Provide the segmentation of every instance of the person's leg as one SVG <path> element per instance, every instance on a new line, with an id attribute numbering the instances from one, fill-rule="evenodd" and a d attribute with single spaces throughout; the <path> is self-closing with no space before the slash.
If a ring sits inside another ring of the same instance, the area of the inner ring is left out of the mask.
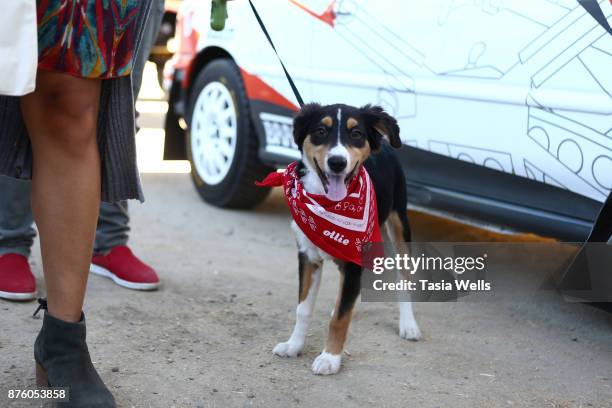
<path id="1" fill-rule="evenodd" d="M 101 194 L 101 169 L 96 134 L 101 81 L 72 77 L 68 75 L 43 71 L 38 71 L 36 91 L 21 98 L 22 111 L 32 144 L 33 156 L 32 201 L 33 214 L 39 231 L 43 264 L 47 293 L 49 314 L 59 319 L 70 322 L 80 322 Z"/>
<path id="2" fill-rule="evenodd" d="M 36 234 L 32 226 L 33 221 L 30 202 L 31 186 L 29 182 L 18 180 L 0 175 L 0 255 L 10 253 L 14 253 L 29 257 L 32 244 Z"/>
<path id="3" fill-rule="evenodd" d="M 100 210 L 95 238 L 94 249 L 94 254 L 105 254 L 113 248 L 119 246 L 127 244 L 128 238 L 128 233 L 130 229 L 129 224 L 128 204 L 126 200 L 114 203 L 108 203 L 102 202 L 100 206 Z"/>
<path id="4" fill-rule="evenodd" d="M 127 288 L 139 290 L 152 290 L 158 288 L 160 281 L 155 270 L 137 258 L 127 246 L 129 227 L 129 219 L 127 201 L 123 201 L 115 203 L 102 203 L 98 223 L 94 248 L 94 254 L 90 268 L 90 272 L 112 279 L 116 283 Z"/>
<path id="5" fill-rule="evenodd" d="M 116 203 L 102 203 L 100 207 L 100 211 L 95 240 L 94 249 L 94 253 L 105 253 L 109 251 L 114 247 L 126 244 L 128 240 L 129 224 L 129 217 L 127 200 Z M 156 39 L 164 12 L 164 0 L 155 0 L 151 10 L 149 18 L 144 29 L 141 45 L 135 57 L 132 73 L 132 86 L 134 98 L 136 98 L 140 90 L 144 68 Z"/>
<path id="6" fill-rule="evenodd" d="M 36 295 L 36 281 L 27 259 L 29 256 L 35 232 L 32 226 L 32 218 L 30 200 L 31 187 L 30 182 L 13 179 L 8 177 L 0 176 L 0 299 L 24 301 L 34 299 Z"/>
<path id="7" fill-rule="evenodd" d="M 159 278 L 153 268 L 139 260 L 126 245 L 128 240 L 129 226 L 129 217 L 127 201 L 115 203 L 101 203 L 97 227 L 94 248 L 94 256 L 92 260 L 91 272 L 110 278 L 120 285 L 131 289 L 144 290 L 156 289 L 159 285 Z M 139 92 L 144 68 L 156 39 L 164 12 L 164 0 L 154 0 L 149 16 L 144 29 L 141 44 L 135 57 L 132 73 L 132 88 L 135 100 Z"/>

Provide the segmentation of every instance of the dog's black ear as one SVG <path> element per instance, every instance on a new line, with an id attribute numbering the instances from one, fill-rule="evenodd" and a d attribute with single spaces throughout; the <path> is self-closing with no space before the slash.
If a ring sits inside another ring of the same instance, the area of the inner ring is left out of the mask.
<path id="1" fill-rule="evenodd" d="M 402 143 L 400 137 L 400 130 L 396 119 L 390 115 L 380 106 L 367 104 L 361 108 L 361 112 L 365 120 L 365 124 L 368 131 L 369 140 L 372 150 L 377 151 L 380 147 L 380 141 L 382 137 L 386 138 L 393 147 L 398 148 L 402 146 Z"/>
<path id="2" fill-rule="evenodd" d="M 295 142 L 301 150 L 304 140 L 307 134 L 309 128 L 313 121 L 320 115 L 321 105 L 317 103 L 310 103 L 303 106 L 294 118 L 293 127 L 293 134 Z"/>

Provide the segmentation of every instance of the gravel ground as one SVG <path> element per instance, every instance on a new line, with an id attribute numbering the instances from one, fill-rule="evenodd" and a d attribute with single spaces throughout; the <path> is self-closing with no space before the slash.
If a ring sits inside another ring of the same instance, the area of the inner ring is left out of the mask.
<path id="1" fill-rule="evenodd" d="M 282 197 L 274 193 L 260 208 L 247 212 L 222 210 L 205 205 L 196 194 L 187 174 L 145 175 L 146 204 L 132 204 L 132 247 L 142 258 L 156 267 L 164 282 L 158 292 L 143 293 L 126 290 L 101 277 L 91 276 L 85 310 L 88 318 L 89 344 L 95 365 L 122 407 L 327 407 L 523 407 L 612 407 L 612 315 L 590 306 L 566 303 L 554 295 L 515 304 L 453 303 L 415 304 L 415 312 L 425 339 L 419 342 L 403 341 L 397 334 L 397 307 L 391 303 L 359 303 L 357 307 L 341 372 L 331 378 L 311 375 L 310 365 L 324 344 L 329 314 L 336 295 L 338 274 L 332 265 L 326 265 L 320 295 L 304 355 L 295 359 L 282 359 L 271 354 L 274 344 L 289 337 L 297 294 L 297 257 Z M 0 302 L 0 406 L 11 405 L 6 390 L 34 387 L 33 341 L 42 321 L 31 318 L 35 303 Z M 501 236 L 411 212 L 417 240 L 532 240 L 538 238 Z M 40 258 L 35 248 L 32 264 L 42 289 Z"/>

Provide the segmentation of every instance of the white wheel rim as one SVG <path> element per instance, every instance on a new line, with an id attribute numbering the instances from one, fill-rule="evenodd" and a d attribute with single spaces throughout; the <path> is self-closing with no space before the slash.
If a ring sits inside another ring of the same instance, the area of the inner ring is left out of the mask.
<path id="1" fill-rule="evenodd" d="M 207 185 L 218 185 L 227 176 L 232 164 L 236 148 L 237 134 L 236 111 L 233 99 L 227 87 L 220 82 L 215 81 L 206 85 L 200 93 L 195 104 L 191 124 L 191 150 L 192 160 L 198 174 Z"/>

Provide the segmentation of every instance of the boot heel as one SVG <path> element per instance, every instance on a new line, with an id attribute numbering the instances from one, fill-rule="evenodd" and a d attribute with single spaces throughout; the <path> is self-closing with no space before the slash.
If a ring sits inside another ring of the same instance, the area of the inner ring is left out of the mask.
<path id="1" fill-rule="evenodd" d="M 38 363 L 36 363 L 36 378 L 37 386 L 40 387 L 47 387 L 49 386 L 48 377 L 46 372 L 42 366 Z"/>

